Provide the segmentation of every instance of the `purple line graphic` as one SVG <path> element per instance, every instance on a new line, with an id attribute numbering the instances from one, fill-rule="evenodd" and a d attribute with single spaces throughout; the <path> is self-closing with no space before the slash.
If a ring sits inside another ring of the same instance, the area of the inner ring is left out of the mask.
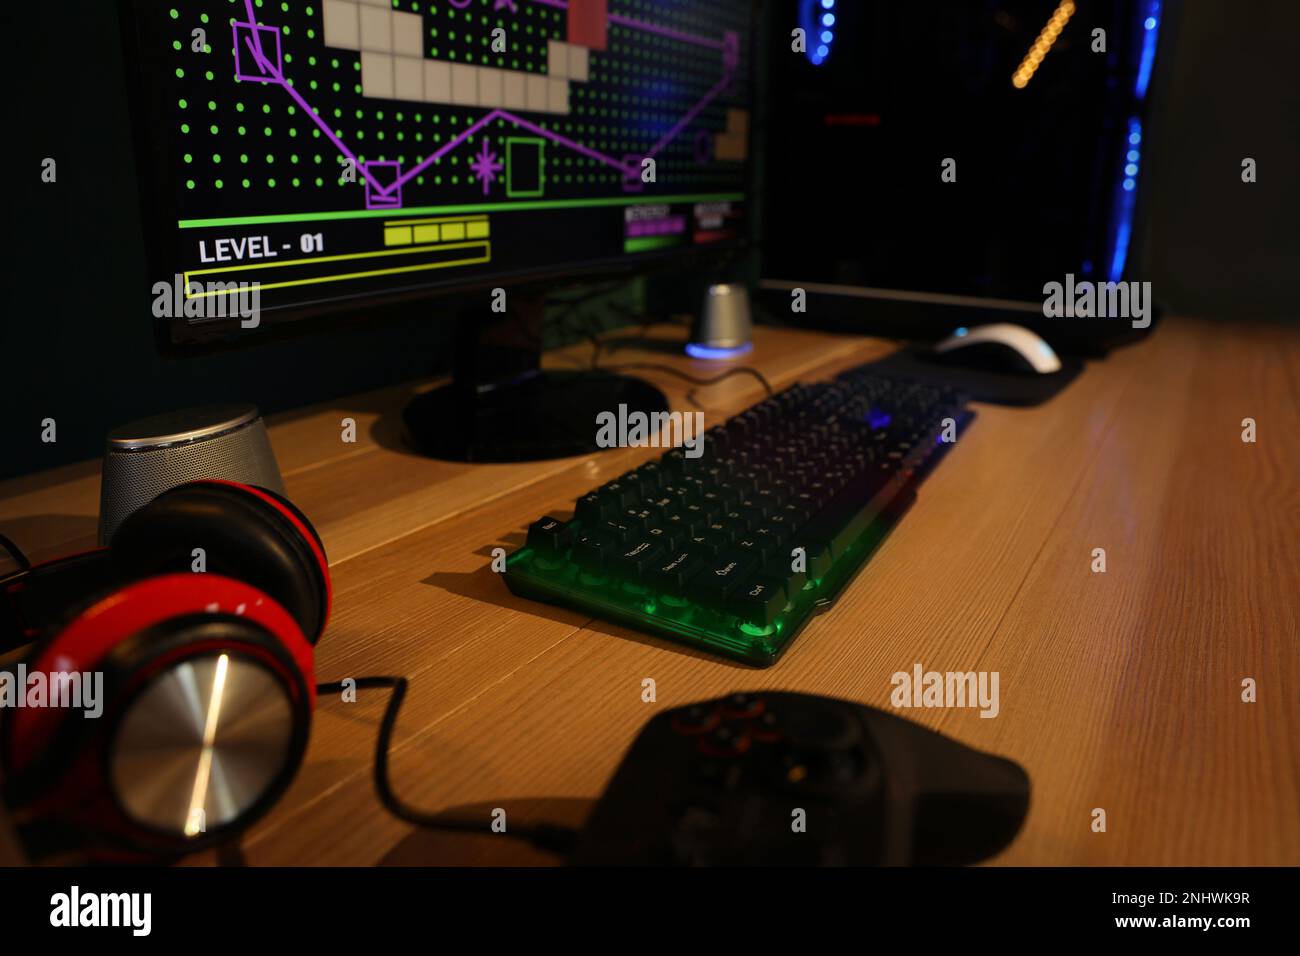
<path id="1" fill-rule="evenodd" d="M 481 149 L 470 166 L 476 178 L 482 182 L 484 196 L 489 195 L 491 184 L 499 178 L 498 174 L 504 169 L 504 165 L 498 160 L 496 152 L 491 150 L 489 138 L 485 137 L 482 143 Z"/>
<path id="2" fill-rule="evenodd" d="M 236 58 L 236 79 L 245 82 L 276 83 L 276 76 L 282 73 L 282 51 L 279 31 L 272 27 L 258 26 L 250 23 L 234 22 L 232 26 L 234 38 Z M 274 40 L 273 63 L 266 55 L 266 48 L 263 44 L 263 35 Z M 247 68 L 242 57 L 244 43 L 247 44 L 253 61 L 252 68 Z M 241 44 L 241 34 L 245 42 Z"/>
<path id="3" fill-rule="evenodd" d="M 386 188 L 366 175 L 365 168 L 358 158 L 342 141 L 319 115 L 284 77 L 282 73 L 274 68 L 246 37 L 245 41 L 252 55 L 264 72 L 272 77 L 318 127 L 340 153 L 348 159 L 359 172 L 367 184 L 383 193 L 387 193 L 395 189 L 400 189 L 403 179 Z"/>
<path id="4" fill-rule="evenodd" d="M 721 81 L 717 84 L 655 144 L 646 156 L 652 158 L 668 145 L 719 95 L 730 86 L 734 75 L 728 71 Z"/>
<path id="5" fill-rule="evenodd" d="M 256 59 L 261 59 L 264 55 L 260 34 L 257 25 L 256 17 L 254 9 L 254 0 L 245 0 L 245 8 L 247 16 L 246 24 L 251 27 L 256 47 Z M 279 32 L 277 29 L 276 33 L 278 42 L 279 36 Z"/>
<path id="6" fill-rule="evenodd" d="M 379 171 L 384 170 L 390 171 L 388 175 L 394 180 L 400 175 L 400 164 L 396 161 L 372 161 L 364 164 L 365 182 L 365 200 L 367 209 L 385 209 L 400 208 L 402 204 L 401 188 L 391 191 L 378 185 L 381 178 L 388 178 Z"/>
<path id="7" fill-rule="evenodd" d="M 626 174 L 629 168 L 626 164 L 561 135 L 545 129 L 532 122 L 505 111 L 500 111 L 504 117 L 518 123 L 521 127 L 546 138 Z"/>
<path id="8" fill-rule="evenodd" d="M 706 93 L 644 156 L 630 155 L 621 160 L 609 156 L 506 110 L 493 109 L 457 136 L 387 184 L 378 181 L 378 175 L 367 174 L 367 167 L 400 168 L 396 162 L 375 162 L 363 164 L 283 74 L 279 29 L 256 24 L 253 0 L 244 0 L 248 18 L 247 22 L 234 22 L 236 74 L 240 80 L 278 84 L 316 125 L 336 149 L 355 166 L 365 181 L 367 208 L 400 206 L 402 187 L 493 121 L 502 119 L 623 173 L 625 190 L 639 191 L 641 161 L 661 153 L 715 99 L 733 82 L 735 69 L 734 44 L 738 38 L 732 33 L 720 42 L 612 13 L 608 19 L 623 26 L 723 51 L 724 55 L 724 75 L 721 81 Z M 244 71 L 241 63 L 240 28 L 247 34 L 242 39 L 260 72 Z M 275 63 L 268 60 L 262 45 L 262 33 L 274 35 L 276 40 Z M 567 10 L 567 0 L 531 0 L 546 6 Z"/>
<path id="9" fill-rule="evenodd" d="M 417 176 L 434 163 L 439 160 L 504 112 L 500 110 L 493 110 L 405 173 L 394 183 L 394 187 L 399 187 Z"/>

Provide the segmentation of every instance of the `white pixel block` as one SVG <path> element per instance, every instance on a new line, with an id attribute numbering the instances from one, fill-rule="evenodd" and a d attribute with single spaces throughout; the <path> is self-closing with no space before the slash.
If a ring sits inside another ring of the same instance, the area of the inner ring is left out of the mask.
<path id="1" fill-rule="evenodd" d="M 503 104 L 506 109 L 525 109 L 527 105 L 525 82 L 525 74 L 518 71 L 507 71 L 503 78 Z"/>
<path id="2" fill-rule="evenodd" d="M 396 56 L 394 60 L 394 94 L 396 99 L 419 102 L 424 100 L 424 74 L 423 65 L 425 61 L 421 58 L 405 56 Z"/>
<path id="3" fill-rule="evenodd" d="M 564 78 L 569 77 L 569 44 L 551 39 L 548 43 L 548 73 L 549 77 Z"/>
<path id="4" fill-rule="evenodd" d="M 355 0 L 324 0 L 323 7 L 324 41 L 326 45 L 351 50 L 360 50 L 359 6 Z"/>
<path id="5" fill-rule="evenodd" d="M 569 78 L 578 82 L 587 82 L 589 78 L 589 51 L 586 47 L 570 45 L 568 52 L 568 60 Z"/>
<path id="6" fill-rule="evenodd" d="M 384 9 L 364 6 L 359 9 L 361 50 L 388 53 L 393 52 L 392 18 L 393 12 L 391 7 Z"/>
<path id="7" fill-rule="evenodd" d="M 480 106 L 497 108 L 505 106 L 504 95 L 505 71 L 491 68 L 483 68 L 479 70 L 478 85 L 478 97 Z"/>
<path id="8" fill-rule="evenodd" d="M 547 101 L 547 108 L 548 112 L 568 114 L 569 110 L 569 80 L 561 78 L 547 78 L 547 85 L 548 94 Z"/>
<path id="9" fill-rule="evenodd" d="M 541 75 L 531 74 L 525 74 L 526 109 L 545 113 L 548 109 L 547 77 Z"/>
<path id="10" fill-rule="evenodd" d="M 452 103 L 459 105 L 478 105 L 478 85 L 477 68 L 463 64 L 452 64 L 452 77 L 451 81 L 452 95 Z"/>
<path id="11" fill-rule="evenodd" d="M 363 51 L 361 55 L 361 69 L 363 93 L 367 96 L 381 98 L 392 98 L 394 93 L 394 67 L 393 58 L 390 54 Z"/>
<path id="12" fill-rule="evenodd" d="M 423 37 L 423 20 L 419 14 L 393 11 L 392 19 L 393 50 L 395 54 L 405 56 L 424 57 Z"/>
<path id="13" fill-rule="evenodd" d="M 451 71 L 451 65 L 448 61 L 426 60 L 422 62 L 424 67 L 424 99 L 429 102 L 447 104 L 452 102 Z"/>

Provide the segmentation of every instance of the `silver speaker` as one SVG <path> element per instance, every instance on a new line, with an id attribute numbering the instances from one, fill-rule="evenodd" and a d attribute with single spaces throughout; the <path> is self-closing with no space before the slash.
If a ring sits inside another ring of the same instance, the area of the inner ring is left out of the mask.
<path id="1" fill-rule="evenodd" d="M 752 347 L 752 323 L 748 291 L 742 284 L 719 284 L 709 286 L 702 309 L 693 326 L 687 352 L 697 358 L 722 358 L 744 353 Z"/>
<path id="2" fill-rule="evenodd" d="M 107 437 L 101 482 L 99 541 L 106 546 L 121 523 L 139 508 L 167 490 L 193 480 L 212 478 L 257 485 L 284 495 L 284 486 L 259 409 L 250 405 L 226 405 L 188 409 L 146 418 L 113 430 Z"/>

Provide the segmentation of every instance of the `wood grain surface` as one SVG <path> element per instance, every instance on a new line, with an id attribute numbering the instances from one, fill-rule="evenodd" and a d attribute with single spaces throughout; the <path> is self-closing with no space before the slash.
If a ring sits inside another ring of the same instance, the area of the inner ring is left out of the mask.
<path id="1" fill-rule="evenodd" d="M 514 598 L 488 566 L 492 547 L 518 546 L 529 521 L 569 511 L 577 495 L 657 453 L 629 449 L 538 465 L 457 465 L 423 459 L 403 450 L 397 417 L 412 388 L 394 388 L 272 419 L 270 433 L 290 494 L 321 530 L 335 577 L 335 614 L 316 654 L 319 680 L 401 673 L 412 681 L 391 754 L 395 788 L 410 804 L 484 815 L 503 807 L 512 826 L 543 820 L 579 825 L 642 724 L 657 710 L 740 689 L 776 688 L 820 693 L 887 707 L 896 671 L 997 671 L 1001 712 L 988 720 L 972 709 L 904 709 L 902 715 L 1023 763 L 1034 785 L 1030 816 L 1020 836 L 994 864 L 1299 864 L 1300 845 L 1300 335 L 1290 329 L 1170 320 L 1145 341 L 1094 364 L 1059 396 L 1036 410 L 987 406 L 923 487 L 914 507 L 830 611 L 815 619 L 774 668 L 755 671 L 576 613 Z M 285 799 L 243 841 L 250 864 L 548 864 L 551 859 L 504 836 L 452 836 L 416 831 L 385 813 L 372 792 L 372 751 L 385 696 L 376 690 L 352 704 L 321 700 L 305 765 Z M 86 463 L 0 484 L 0 528 L 40 558 L 94 543 L 98 463 Z M 878 340 L 761 327 L 745 364 L 760 368 L 774 386 L 818 379 L 885 354 L 894 346 Z M 665 390 L 677 410 L 703 409 L 709 426 L 762 398 L 762 387 L 747 375 L 697 388 L 663 372 L 637 372 Z M 719 367 L 678 356 L 681 328 L 662 326 L 609 339 L 601 363 L 656 362 L 711 376 Z M 547 357 L 558 368 L 586 364 L 592 348 L 583 344 Z M 341 420 L 357 421 L 358 442 L 341 442 Z M 1245 417 L 1258 421 L 1258 442 L 1240 440 Z M 657 703 L 640 699 L 644 678 L 657 682 Z M 1241 701 L 1245 678 L 1256 681 L 1258 702 Z M 1091 571 L 1095 548 L 1106 549 L 1106 573 Z M 1090 828 L 1097 807 L 1106 811 L 1106 833 Z"/>

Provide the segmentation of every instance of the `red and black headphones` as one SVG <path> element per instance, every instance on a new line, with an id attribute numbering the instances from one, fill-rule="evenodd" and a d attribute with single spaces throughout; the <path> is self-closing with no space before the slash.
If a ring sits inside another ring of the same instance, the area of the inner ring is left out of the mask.
<path id="1" fill-rule="evenodd" d="M 312 653 L 330 615 L 331 587 L 324 547 L 308 520 L 287 500 L 262 488 L 207 479 L 186 484 L 162 494 L 121 523 L 109 547 L 27 568 L 0 580 L 0 653 L 36 641 L 20 666 L 53 691 L 52 675 L 103 675 L 100 717 L 66 706 L 22 706 L 0 710 L 0 757 L 5 797 L 33 856 L 74 849 L 105 858 L 183 854 L 229 840 L 261 817 L 290 784 L 306 749 L 316 690 Z"/>

